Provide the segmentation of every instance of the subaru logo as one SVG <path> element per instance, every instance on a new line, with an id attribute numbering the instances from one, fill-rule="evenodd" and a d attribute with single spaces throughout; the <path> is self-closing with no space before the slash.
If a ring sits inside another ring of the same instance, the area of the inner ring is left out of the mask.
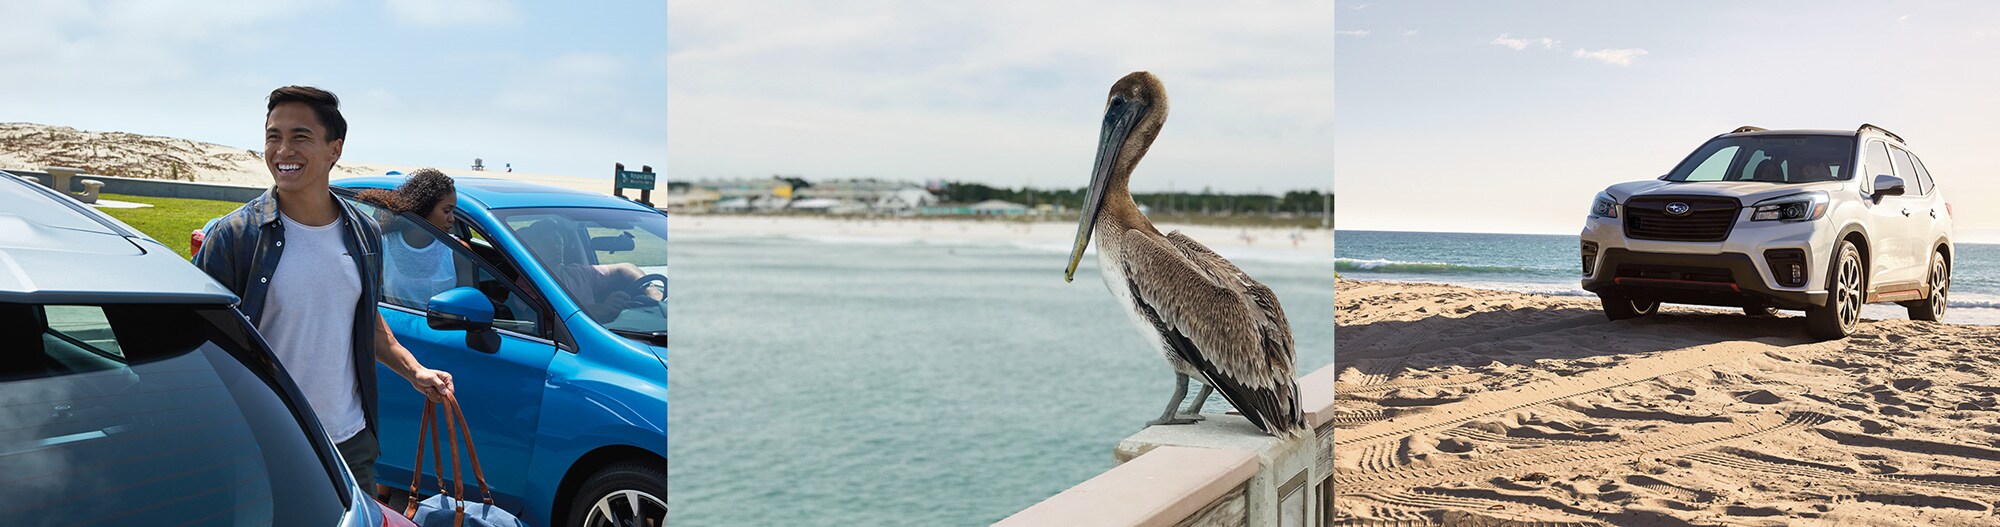
<path id="1" fill-rule="evenodd" d="M 1670 215 L 1679 216 L 1688 214 L 1692 208 L 1687 203 L 1681 202 L 1673 202 L 1666 205 L 1665 212 Z"/>

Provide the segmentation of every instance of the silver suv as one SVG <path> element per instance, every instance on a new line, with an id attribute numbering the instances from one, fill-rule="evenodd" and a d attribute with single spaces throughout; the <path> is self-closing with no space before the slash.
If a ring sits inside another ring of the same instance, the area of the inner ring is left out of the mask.
<path id="1" fill-rule="evenodd" d="M 1899 135 L 1866 123 L 1855 130 L 1769 130 L 1748 125 L 1712 138 L 1658 180 L 1620 183 L 1596 195 L 1581 236 L 1582 287 L 1598 295 L 1608 319 L 1619 320 L 1653 313 L 1661 302 L 1740 307 L 1753 316 L 1771 316 L 1776 309 L 1805 310 L 1809 332 L 1819 339 L 1842 339 L 1855 329 L 1862 303 L 1896 302 L 1906 307 L 1912 320 L 1938 320 L 1945 310 L 1952 262 L 1952 210 L 1941 189 Z"/>

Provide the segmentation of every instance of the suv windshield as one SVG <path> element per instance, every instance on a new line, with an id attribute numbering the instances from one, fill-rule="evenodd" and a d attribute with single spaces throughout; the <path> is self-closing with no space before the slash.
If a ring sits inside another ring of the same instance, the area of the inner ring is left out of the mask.
<path id="1" fill-rule="evenodd" d="M 535 208 L 497 210 L 495 214 L 569 295 L 595 321 L 622 335 L 663 345 L 667 329 L 667 220 L 663 214 L 628 210 L 584 208 Z"/>
<path id="2" fill-rule="evenodd" d="M 330 466 L 307 438 L 305 414 L 284 403 L 281 386 L 269 372 L 276 372 L 267 353 L 258 352 L 239 314 L 226 308 L 146 305 L 79 306 L 0 303 L 0 495 L 0 516 L 10 525 L 332 525 L 339 521 L 346 507 Z"/>
<path id="3" fill-rule="evenodd" d="M 1852 136 L 1816 135 L 1757 135 L 1719 138 L 1709 141 L 1683 161 L 1663 180 L 1680 182 L 1729 181 L 1753 181 L 1779 183 L 1803 183 L 1851 179 L 1855 140 Z"/>

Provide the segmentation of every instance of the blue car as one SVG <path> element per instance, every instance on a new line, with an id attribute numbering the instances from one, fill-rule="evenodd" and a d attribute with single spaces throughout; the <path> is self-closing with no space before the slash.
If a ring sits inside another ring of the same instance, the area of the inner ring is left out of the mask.
<path id="1" fill-rule="evenodd" d="M 395 188 L 403 176 L 347 178 L 333 182 L 334 191 L 380 222 L 385 239 L 381 314 L 399 341 L 426 367 L 450 372 L 496 503 L 533 525 L 665 525 L 667 495 L 667 415 L 666 214 L 618 197 L 498 179 L 457 177 L 456 222 L 445 233 L 414 213 L 395 214 L 353 197 L 362 190 Z M 404 489 L 411 480 L 422 397 L 405 382 L 381 382 L 378 483 Z M 399 378 L 385 366 L 377 365 L 381 379 Z"/>

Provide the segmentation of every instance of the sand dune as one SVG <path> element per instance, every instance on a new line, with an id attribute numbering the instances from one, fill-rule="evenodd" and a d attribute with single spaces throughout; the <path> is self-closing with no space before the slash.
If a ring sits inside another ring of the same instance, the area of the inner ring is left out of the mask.
<path id="1" fill-rule="evenodd" d="M 2000 525 L 2000 327 L 1950 325 L 1902 320 L 1864 322 L 1856 336 L 1842 341 L 1810 343 L 1799 316 L 1759 319 L 1707 310 L 1669 308 L 1660 316 L 1614 323 L 1605 321 L 1593 300 L 1428 285 L 1340 281 L 1337 301 L 1338 427 L 1335 442 L 1337 505 L 1342 524 L 1579 525 Z"/>
<path id="2" fill-rule="evenodd" d="M 51 165 L 83 169 L 91 174 L 154 179 L 166 179 L 262 187 L 271 185 L 272 179 L 261 157 L 261 151 L 177 138 L 118 132 L 85 131 L 68 127 L 29 123 L 0 123 L 0 168 L 40 170 Z M 592 178 L 515 172 L 473 171 L 468 168 L 436 167 L 455 177 L 473 176 L 502 178 L 595 192 L 608 192 L 611 186 L 610 178 Z M 352 162 L 343 160 L 337 164 L 331 175 L 332 179 L 383 174 L 392 170 L 406 173 L 419 167 L 414 165 Z"/>

